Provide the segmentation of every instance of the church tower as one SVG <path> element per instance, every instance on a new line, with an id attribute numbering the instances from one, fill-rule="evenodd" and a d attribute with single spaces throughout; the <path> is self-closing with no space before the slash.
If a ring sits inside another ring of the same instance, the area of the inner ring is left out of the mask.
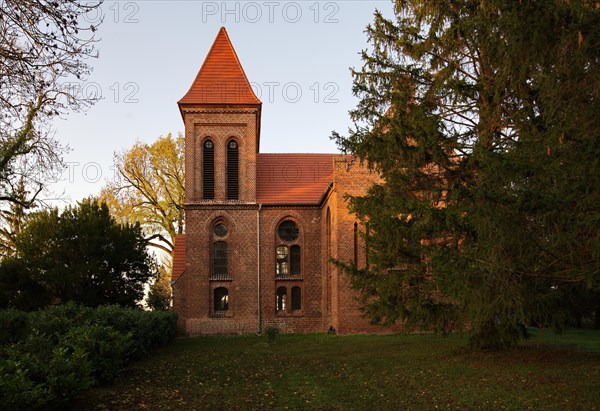
<path id="1" fill-rule="evenodd" d="M 256 154 L 259 148 L 261 102 L 254 93 L 240 63 L 226 30 L 222 26 L 205 60 L 189 90 L 178 103 L 185 125 L 186 149 L 186 203 L 192 203 L 208 201 L 225 201 L 256 202 Z"/>
<path id="2" fill-rule="evenodd" d="M 175 291 L 174 306 L 183 320 L 182 326 L 190 333 L 203 333 L 209 330 L 214 333 L 256 332 L 258 320 L 257 238 L 256 161 L 259 144 L 261 110 L 262 104 L 253 91 L 232 45 L 225 28 L 221 28 L 196 77 L 188 91 L 178 103 L 185 126 L 185 194 L 186 236 L 176 239 L 176 254 L 185 248 L 185 276 L 174 284 Z"/>

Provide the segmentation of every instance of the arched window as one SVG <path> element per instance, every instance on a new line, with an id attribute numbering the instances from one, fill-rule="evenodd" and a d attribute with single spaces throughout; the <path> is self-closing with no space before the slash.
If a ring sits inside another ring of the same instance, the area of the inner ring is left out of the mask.
<path id="1" fill-rule="evenodd" d="M 232 200 L 237 200 L 239 197 L 239 166 L 238 145 L 235 140 L 231 139 L 227 145 L 227 151 L 226 170 L 227 182 L 226 186 L 227 190 L 227 199 Z"/>
<path id="2" fill-rule="evenodd" d="M 298 286 L 293 286 L 291 290 L 291 310 L 293 311 L 297 311 L 301 310 L 301 288 Z"/>
<path id="3" fill-rule="evenodd" d="M 214 290 L 214 309 L 215 313 L 220 312 L 227 311 L 229 302 L 228 289 L 223 287 L 219 287 Z"/>
<path id="4" fill-rule="evenodd" d="M 286 287 L 278 287 L 276 293 L 277 297 L 276 302 L 276 310 L 281 312 L 285 311 L 286 307 L 287 290 Z"/>
<path id="5" fill-rule="evenodd" d="M 278 241 L 284 243 L 276 247 L 276 275 L 280 276 L 293 275 L 301 275 L 301 248 L 299 244 L 292 244 L 297 241 L 300 235 L 300 231 L 298 226 L 293 220 L 285 220 L 279 224 L 277 231 Z"/>
<path id="6" fill-rule="evenodd" d="M 296 245 L 292 245 L 290 248 L 290 274 L 293 275 L 300 275 L 301 273 L 301 259 L 300 246 Z"/>
<path id="7" fill-rule="evenodd" d="M 202 158 L 202 199 L 214 199 L 214 146 L 212 140 L 206 140 L 203 144 L 202 151 L 203 149 Z"/>
<path id="8" fill-rule="evenodd" d="M 285 241 L 294 241 L 298 238 L 299 234 L 299 229 L 296 223 L 290 220 L 286 220 L 281 223 L 280 224 L 277 231 L 280 238 Z"/>
<path id="9" fill-rule="evenodd" d="M 227 253 L 228 249 L 227 243 L 223 241 L 216 241 L 213 246 L 213 256 L 212 254 L 213 262 L 212 266 L 213 270 L 212 275 L 214 277 L 228 277 L 228 257 Z"/>
<path id="10" fill-rule="evenodd" d="M 217 237 L 223 237 L 227 235 L 228 234 L 228 230 L 226 225 L 222 223 L 218 223 L 214 226 L 213 230 L 213 234 Z"/>
<path id="11" fill-rule="evenodd" d="M 277 247 L 276 264 L 276 273 L 278 276 L 289 275 L 289 254 L 288 247 L 284 246 Z"/>

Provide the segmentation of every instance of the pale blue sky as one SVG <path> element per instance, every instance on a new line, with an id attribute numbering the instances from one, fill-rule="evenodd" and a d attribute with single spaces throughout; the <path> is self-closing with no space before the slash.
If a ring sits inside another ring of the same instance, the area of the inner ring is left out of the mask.
<path id="1" fill-rule="evenodd" d="M 336 152 L 336 147 L 329 139 L 332 130 L 346 131 L 350 123 L 347 111 L 357 104 L 351 93 L 352 81 L 349 68 L 362 66 L 358 52 L 367 46 L 364 27 L 372 21 L 375 7 L 390 16 L 392 8 L 391 1 L 191 1 L 107 1 L 102 7 L 104 21 L 100 29 L 99 58 L 90 62 L 95 72 L 79 87 L 82 93 L 101 92 L 103 99 L 84 114 L 70 114 L 64 120 L 55 122 L 56 138 L 70 146 L 71 152 L 65 157 L 69 167 L 52 187 L 54 192 L 74 201 L 98 192 L 113 173 L 111 167 L 114 152 L 132 147 L 136 140 L 151 142 L 161 135 L 183 131 L 183 124 L 176 103 L 188 90 L 221 26 L 225 26 L 248 78 L 262 102 L 261 152 Z M 91 22 L 97 16 L 89 16 Z"/>

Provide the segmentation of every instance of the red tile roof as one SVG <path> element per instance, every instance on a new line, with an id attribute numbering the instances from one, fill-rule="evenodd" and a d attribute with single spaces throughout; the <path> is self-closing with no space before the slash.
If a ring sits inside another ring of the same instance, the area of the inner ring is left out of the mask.
<path id="1" fill-rule="evenodd" d="M 186 258 L 186 238 L 185 234 L 180 234 L 175 236 L 174 244 L 173 261 L 173 265 L 171 282 L 172 284 L 183 274 L 185 270 Z"/>
<path id="2" fill-rule="evenodd" d="M 332 181 L 334 154 L 257 154 L 257 171 L 256 194 L 258 203 L 269 204 L 318 204 Z"/>
<path id="3" fill-rule="evenodd" d="M 227 31 L 222 26 L 205 60 L 189 90 L 178 103 L 183 104 L 261 104 L 260 100 L 255 96 L 228 36 Z"/>

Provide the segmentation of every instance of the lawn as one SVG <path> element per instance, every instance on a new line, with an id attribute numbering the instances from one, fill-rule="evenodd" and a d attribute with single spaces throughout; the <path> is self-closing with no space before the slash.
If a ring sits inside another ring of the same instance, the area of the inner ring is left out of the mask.
<path id="1" fill-rule="evenodd" d="M 321 334 L 299 335 L 280 335 L 274 344 L 268 345 L 265 337 L 250 336 L 189 338 L 176 340 L 173 344 L 158 351 L 150 358 L 130 366 L 112 386 L 94 389 L 75 408 L 86 410 L 222 410 L 313 409 L 323 410 L 462 409 L 600 410 L 600 331 L 573 331 L 560 336 L 540 330 L 529 340 L 509 351 L 484 353 L 468 350 L 465 336 L 442 337 L 433 335 L 335 336 Z"/>

